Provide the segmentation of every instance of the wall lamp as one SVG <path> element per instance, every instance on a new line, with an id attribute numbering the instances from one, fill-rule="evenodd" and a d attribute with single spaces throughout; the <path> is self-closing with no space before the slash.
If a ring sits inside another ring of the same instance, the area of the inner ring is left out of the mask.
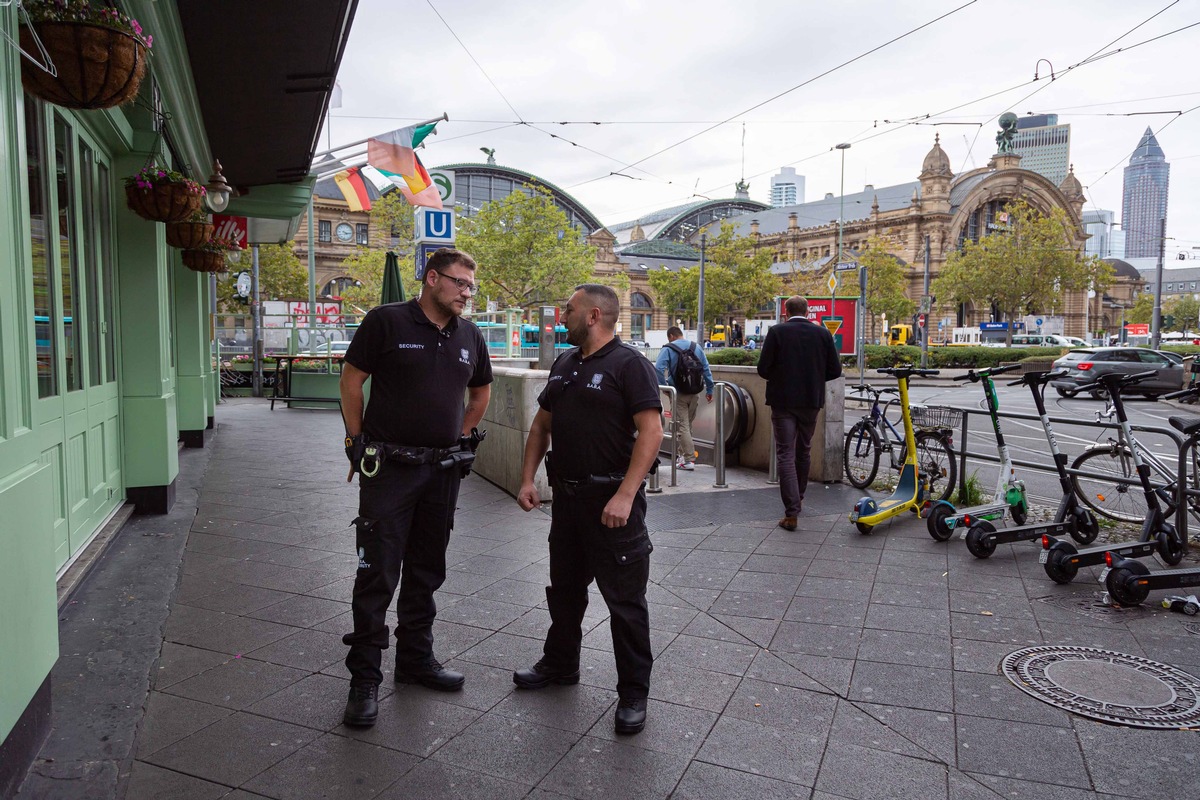
<path id="1" fill-rule="evenodd" d="M 222 173 L 222 166 L 219 160 L 214 160 L 213 174 L 209 176 L 206 186 L 206 203 L 213 212 L 220 213 L 226 209 L 231 199 L 232 190 Z"/>

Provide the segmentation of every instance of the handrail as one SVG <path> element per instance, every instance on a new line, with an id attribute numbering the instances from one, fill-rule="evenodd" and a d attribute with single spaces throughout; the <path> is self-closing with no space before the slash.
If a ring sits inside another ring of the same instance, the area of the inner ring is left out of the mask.
<path id="1" fill-rule="evenodd" d="M 732 385 L 725 381 L 715 381 L 714 386 L 714 392 L 717 405 L 716 410 L 716 429 L 713 456 L 715 472 L 713 488 L 729 488 L 726 479 L 726 443 L 725 420 L 725 399 L 728 392 L 732 398 Z"/>
<path id="2" fill-rule="evenodd" d="M 677 473 L 679 438 L 678 433 L 678 408 L 677 391 L 675 387 L 667 385 L 659 385 L 659 393 L 666 392 L 670 398 L 670 415 L 671 419 L 670 428 L 672 442 L 671 451 L 671 477 L 669 486 L 673 487 L 677 486 Z M 662 491 L 658 486 L 658 477 L 656 473 L 651 483 L 651 488 L 647 491 L 656 492 Z"/>

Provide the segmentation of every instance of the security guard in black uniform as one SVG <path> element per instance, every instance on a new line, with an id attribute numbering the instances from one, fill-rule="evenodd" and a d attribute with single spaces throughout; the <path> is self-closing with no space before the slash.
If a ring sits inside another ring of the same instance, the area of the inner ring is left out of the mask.
<path id="1" fill-rule="evenodd" d="M 652 661 L 646 593 L 651 546 L 645 522 L 646 498 L 642 482 L 656 461 L 662 437 L 661 404 L 654 365 L 640 352 L 613 335 L 620 308 L 616 293 L 607 286 L 586 284 L 577 288 L 561 315 L 569 343 L 578 346 L 556 359 L 526 443 L 518 502 L 526 512 L 541 504 L 533 479 L 539 463 L 547 455 L 547 471 L 553 490 L 553 519 L 549 537 L 550 584 L 546 591 L 551 622 L 542 657 L 534 666 L 514 672 L 514 683 L 522 689 L 540 689 L 552 683 L 567 685 L 578 683 L 582 620 L 588 603 L 588 587 L 594 578 L 609 610 L 618 680 L 615 732 L 634 734 L 644 727 Z"/>
<path id="2" fill-rule="evenodd" d="M 360 472 L 359 516 L 355 521 L 359 563 L 352 600 L 353 632 L 344 636 L 351 687 L 343 721 L 350 726 L 371 726 L 377 718 L 377 689 L 382 680 L 381 657 L 389 642 L 385 616 L 398 583 L 395 680 L 450 692 L 462 688 L 464 675 L 444 668 L 433 655 L 432 625 L 437 611 L 433 596 L 446 577 L 445 558 L 459 487 L 482 437 L 475 431 L 489 401 L 492 372 L 486 341 L 475 325 L 460 318 L 469 297 L 476 293 L 474 260 L 464 252 L 443 247 L 429 258 L 419 299 L 380 306 L 368 312 L 345 355 L 340 387 L 351 472 Z M 371 397 L 364 414 L 363 383 L 372 376 Z"/>

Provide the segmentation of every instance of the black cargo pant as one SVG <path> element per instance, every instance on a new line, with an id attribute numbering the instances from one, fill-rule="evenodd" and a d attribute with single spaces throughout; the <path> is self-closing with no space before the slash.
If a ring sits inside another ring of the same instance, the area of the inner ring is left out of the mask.
<path id="1" fill-rule="evenodd" d="M 649 555 L 653 548 L 645 525 L 646 499 L 643 488 L 635 498 L 628 522 L 623 528 L 608 529 L 601 523 L 601 514 L 615 487 L 607 486 L 600 491 L 584 489 L 572 496 L 555 486 L 553 498 L 553 519 L 549 536 L 550 580 L 547 595 L 551 624 L 544 647 L 545 663 L 563 671 L 578 669 L 582 636 L 582 621 L 588 605 L 588 587 L 594 579 L 610 611 L 610 625 L 618 677 L 617 690 L 620 698 L 637 699 L 648 697 L 652 661 L 646 591 L 649 574 Z"/>
<path id="2" fill-rule="evenodd" d="M 344 635 L 343 641 L 350 649 L 345 662 L 351 676 L 351 685 L 377 685 L 382 682 L 381 657 L 389 642 L 386 614 L 399 582 L 400 589 L 397 603 L 396 664 L 421 664 L 433 656 L 432 625 L 437 611 L 433 594 L 445 582 L 446 554 L 461 477 L 457 469 L 440 469 L 435 465 L 409 465 L 388 461 L 374 478 L 360 477 L 359 517 L 356 521 L 356 545 L 359 561 L 352 598 L 353 633 Z"/>

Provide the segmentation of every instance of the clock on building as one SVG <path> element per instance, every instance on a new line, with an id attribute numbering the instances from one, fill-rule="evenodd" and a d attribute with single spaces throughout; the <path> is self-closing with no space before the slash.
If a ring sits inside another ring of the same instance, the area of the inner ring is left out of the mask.
<path id="1" fill-rule="evenodd" d="M 343 222 L 338 224 L 335 230 L 338 239 L 343 242 L 350 242 L 353 238 L 354 232 L 352 226 L 347 223 Z"/>

